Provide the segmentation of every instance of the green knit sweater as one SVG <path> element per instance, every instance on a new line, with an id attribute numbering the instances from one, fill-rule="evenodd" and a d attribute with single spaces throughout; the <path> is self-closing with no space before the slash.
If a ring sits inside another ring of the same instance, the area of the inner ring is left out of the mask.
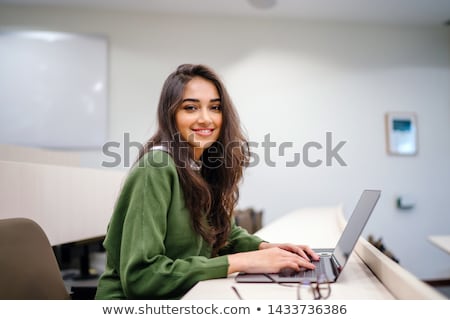
<path id="1" fill-rule="evenodd" d="M 200 280 L 227 277 L 228 263 L 227 254 L 238 252 L 256 250 L 262 240 L 256 236 L 250 235 L 243 229 L 233 224 L 229 237 L 229 245 L 220 252 L 220 256 L 211 258 L 211 247 L 191 227 L 190 215 L 184 203 L 183 194 L 175 164 L 169 154 L 163 151 L 156 150 L 148 152 L 131 171 L 124 183 L 109 225 L 104 244 L 107 255 L 107 259 L 105 271 L 100 278 L 96 295 L 96 299 L 179 299 Z"/>

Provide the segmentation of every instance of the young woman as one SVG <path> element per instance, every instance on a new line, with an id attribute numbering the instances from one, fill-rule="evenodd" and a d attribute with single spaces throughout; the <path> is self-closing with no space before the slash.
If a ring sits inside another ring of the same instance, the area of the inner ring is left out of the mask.
<path id="1" fill-rule="evenodd" d="M 267 243 L 234 224 L 232 213 L 238 199 L 238 185 L 249 157 L 247 142 L 242 134 L 237 113 L 225 88 L 218 76 L 207 66 L 186 64 L 178 67 L 165 81 L 158 106 L 158 131 L 145 145 L 127 178 L 117 201 L 104 244 L 107 254 L 106 270 L 99 280 L 96 299 L 178 299 L 199 281 L 224 277 L 237 271 L 274 273 L 285 267 L 297 269 L 301 267 L 314 268 L 309 259 L 319 258 L 309 247 L 301 245 Z"/>

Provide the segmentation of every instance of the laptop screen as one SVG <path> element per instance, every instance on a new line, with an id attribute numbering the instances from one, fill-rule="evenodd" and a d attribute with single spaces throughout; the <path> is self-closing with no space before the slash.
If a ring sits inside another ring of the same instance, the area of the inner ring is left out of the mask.
<path id="1" fill-rule="evenodd" d="M 339 264 L 340 268 L 343 268 L 347 261 L 372 212 L 380 196 L 380 190 L 364 190 L 339 240 L 334 250 L 333 255 Z"/>

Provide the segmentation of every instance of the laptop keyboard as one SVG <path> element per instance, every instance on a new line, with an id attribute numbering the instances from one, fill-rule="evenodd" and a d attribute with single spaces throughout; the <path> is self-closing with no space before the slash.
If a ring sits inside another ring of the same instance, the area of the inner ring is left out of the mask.
<path id="1" fill-rule="evenodd" d="M 285 272 L 281 272 L 280 275 L 282 277 L 306 278 L 317 279 L 318 275 L 322 274 L 322 269 L 324 273 L 325 271 L 324 260 L 326 259 L 322 258 L 318 261 L 312 261 L 316 268 L 314 270 L 310 269 L 302 269 L 301 271 Z"/>
<path id="2" fill-rule="evenodd" d="M 317 279 L 317 276 L 321 274 L 322 274 L 322 270 L 325 270 L 325 268 L 323 264 L 323 259 L 318 260 L 320 261 L 312 261 L 316 268 L 314 270 L 308 269 L 307 269 L 304 271 L 303 271 L 303 276 L 309 278 Z M 301 273 L 302 273 L 302 272 L 298 272 Z"/>

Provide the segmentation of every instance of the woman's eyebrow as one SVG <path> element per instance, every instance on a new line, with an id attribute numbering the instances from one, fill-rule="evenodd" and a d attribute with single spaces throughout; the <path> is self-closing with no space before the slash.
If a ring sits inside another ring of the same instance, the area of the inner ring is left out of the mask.
<path id="1" fill-rule="evenodd" d="M 189 98 L 185 98 L 187 99 L 183 99 L 182 102 L 200 102 L 200 100 L 199 99 Z M 211 99 L 210 102 L 219 102 L 222 100 L 219 98 L 214 98 L 216 99 Z"/>
<path id="2" fill-rule="evenodd" d="M 182 102 L 199 102 L 199 99 L 187 98 L 185 99 L 183 99 Z"/>

